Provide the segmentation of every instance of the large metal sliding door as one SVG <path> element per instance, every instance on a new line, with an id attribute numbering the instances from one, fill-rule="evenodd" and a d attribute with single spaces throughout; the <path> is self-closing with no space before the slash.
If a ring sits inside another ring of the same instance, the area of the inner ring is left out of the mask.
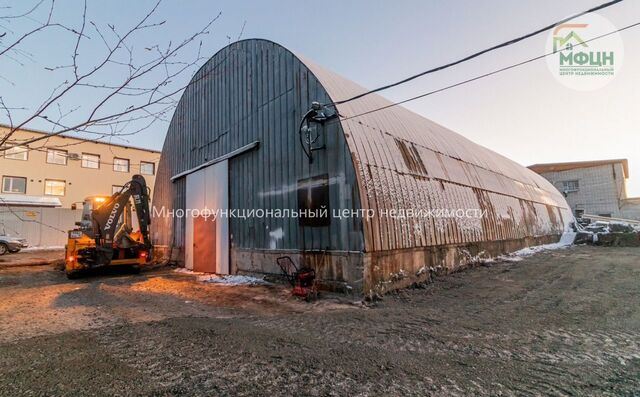
<path id="1" fill-rule="evenodd" d="M 186 176 L 186 180 L 185 243 L 185 267 L 195 271 L 212 272 L 223 274 L 229 274 L 229 237 L 228 216 L 220 217 L 220 211 L 226 212 L 228 208 L 228 162 L 225 160 L 202 169 Z M 215 214 L 219 216 L 202 217 L 203 213 Z M 201 216 L 193 217 L 194 209 L 196 214 L 200 213 Z"/>

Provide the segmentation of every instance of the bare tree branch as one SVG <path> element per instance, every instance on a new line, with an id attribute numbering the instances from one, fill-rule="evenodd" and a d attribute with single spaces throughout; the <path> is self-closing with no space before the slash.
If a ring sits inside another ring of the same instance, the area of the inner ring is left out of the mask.
<path id="1" fill-rule="evenodd" d="M 0 19 L 8 20 L 13 19 L 17 19 L 26 17 L 34 12 L 43 4 L 45 0 L 41 0 L 35 4 L 32 8 L 24 13 L 17 15 L 12 15 L 0 16 Z M 10 7 L 4 7 L 2 8 L 8 9 L 12 8 Z"/>
<path id="2" fill-rule="evenodd" d="M 77 132 L 98 135 L 98 139 L 137 134 L 160 121 L 168 121 L 167 116 L 171 114 L 177 104 L 178 95 L 185 89 L 184 76 L 198 69 L 206 59 L 201 55 L 202 44 L 201 37 L 209 33 L 209 28 L 221 17 L 220 13 L 209 21 L 204 27 L 175 44 L 171 41 L 164 46 L 157 44 L 142 47 L 143 52 L 136 50 L 139 34 L 145 31 L 161 28 L 166 22 L 154 20 L 162 0 L 157 1 L 130 29 L 121 32 L 112 24 L 107 23 L 105 28 L 90 19 L 86 0 L 84 2 L 78 29 L 55 21 L 53 17 L 55 4 L 52 0 L 46 20 L 17 37 L 11 44 L 0 48 L 0 59 L 11 57 L 10 53 L 28 53 L 22 48 L 27 39 L 38 35 L 49 29 L 59 28 L 73 36 L 71 63 L 43 68 L 59 79 L 46 98 L 28 114 L 17 118 L 0 97 L 0 110 L 4 111 L 10 122 L 9 130 L 0 139 L 0 152 L 16 146 L 28 146 L 54 136 L 70 132 Z M 15 132 L 28 126 L 34 121 L 45 122 L 51 126 L 51 132 L 45 136 L 36 136 L 23 141 L 11 139 Z M 83 49 L 92 44 L 87 33 L 87 25 L 98 36 L 102 55 L 92 60 L 83 55 Z M 67 102 L 69 97 L 87 94 L 87 101 L 79 106 L 70 106 Z M 45 0 L 41 0 L 29 11 L 10 18 L 27 18 L 41 7 Z M 193 55 L 186 60 L 184 54 L 191 50 Z M 242 34 L 246 25 L 243 25 L 238 40 Z"/>

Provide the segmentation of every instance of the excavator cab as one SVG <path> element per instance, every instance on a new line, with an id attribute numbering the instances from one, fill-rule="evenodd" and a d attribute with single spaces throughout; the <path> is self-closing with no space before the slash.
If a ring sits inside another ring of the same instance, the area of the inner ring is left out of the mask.
<path id="1" fill-rule="evenodd" d="M 131 181 L 124 185 L 122 189 L 111 196 L 100 195 L 87 197 L 83 203 L 81 220 L 76 223 L 76 228 L 68 232 L 68 242 L 66 247 L 65 272 L 69 278 L 74 278 L 80 275 L 83 271 L 94 268 L 116 265 L 124 265 L 136 270 L 150 261 L 153 246 L 149 238 L 149 226 L 151 221 L 149 214 L 149 192 L 144 179 L 141 175 L 134 175 Z"/>
<path id="2" fill-rule="evenodd" d="M 79 226 L 79 229 L 90 234 L 92 231 L 92 224 L 91 217 L 94 210 L 98 210 L 102 204 L 104 204 L 111 196 L 102 195 L 100 196 L 92 196 L 85 198 L 82 204 L 82 211 L 81 220 L 78 222 L 76 222 L 76 226 Z"/>

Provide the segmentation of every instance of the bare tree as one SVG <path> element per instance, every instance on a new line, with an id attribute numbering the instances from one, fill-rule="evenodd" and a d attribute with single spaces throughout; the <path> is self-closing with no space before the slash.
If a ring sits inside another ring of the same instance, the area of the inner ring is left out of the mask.
<path id="1" fill-rule="evenodd" d="M 9 127 L 7 132 L 0 135 L 0 152 L 16 146 L 26 146 L 31 150 L 37 150 L 36 141 L 44 144 L 49 137 L 69 132 L 80 132 L 93 135 L 95 139 L 134 134 L 146 129 L 172 112 L 185 85 L 185 75 L 192 75 L 206 60 L 201 54 L 202 38 L 221 15 L 217 15 L 200 29 L 177 42 L 140 46 L 140 39 L 162 28 L 166 21 L 158 19 L 159 0 L 132 26 L 122 30 L 113 24 L 98 23 L 90 17 L 85 0 L 78 23 L 74 26 L 56 20 L 56 0 L 40 0 L 24 11 L 13 14 L 12 7 L 0 7 L 0 62 L 13 62 L 21 65 L 33 57 L 29 50 L 29 43 L 53 32 L 68 37 L 70 52 L 67 64 L 43 66 L 54 82 L 52 91 L 44 93 L 43 100 L 32 107 L 19 107 L 11 102 L 10 91 L 0 92 L 0 109 Z M 35 122 L 43 124 L 50 126 L 50 134 L 20 141 L 12 138 L 16 131 Z M 0 66 L 0 80 L 12 85 L 12 76 L 4 75 Z M 82 51 L 92 45 L 92 51 Z M 100 47 L 96 52 L 96 43 Z"/>

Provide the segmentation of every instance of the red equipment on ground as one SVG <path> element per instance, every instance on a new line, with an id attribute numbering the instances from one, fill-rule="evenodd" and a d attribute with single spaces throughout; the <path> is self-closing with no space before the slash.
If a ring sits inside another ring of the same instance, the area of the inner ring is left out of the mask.
<path id="1" fill-rule="evenodd" d="M 304 267 L 298 268 L 290 256 L 285 256 L 277 258 L 277 262 L 282 271 L 283 275 L 292 286 L 292 295 L 303 298 L 308 301 L 317 298 L 318 292 L 315 280 L 315 270 L 308 267 Z"/>

